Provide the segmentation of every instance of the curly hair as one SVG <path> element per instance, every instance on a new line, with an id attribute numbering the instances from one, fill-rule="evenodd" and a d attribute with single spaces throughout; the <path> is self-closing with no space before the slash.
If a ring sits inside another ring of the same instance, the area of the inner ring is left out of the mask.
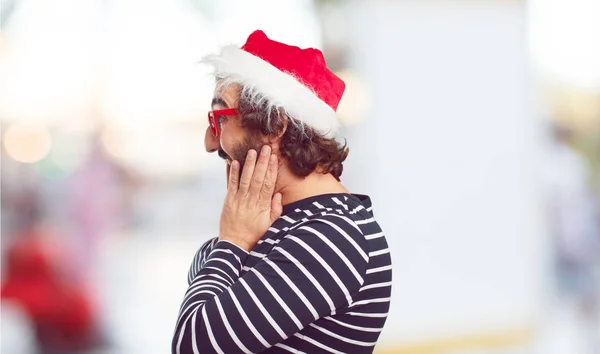
<path id="1" fill-rule="evenodd" d="M 281 137 L 279 150 L 282 157 L 286 158 L 289 163 L 289 167 L 294 174 L 300 177 L 305 177 L 317 170 L 324 174 L 331 173 L 339 182 L 343 169 L 343 163 L 349 152 L 346 141 L 342 144 L 334 139 L 325 137 L 301 122 L 288 115 L 282 107 L 273 108 L 273 104 L 263 97 L 257 97 L 256 93 L 242 89 L 238 105 L 241 118 L 241 125 L 252 132 L 259 133 L 269 136 L 278 136 L 284 130 L 287 118 L 287 128 Z"/>

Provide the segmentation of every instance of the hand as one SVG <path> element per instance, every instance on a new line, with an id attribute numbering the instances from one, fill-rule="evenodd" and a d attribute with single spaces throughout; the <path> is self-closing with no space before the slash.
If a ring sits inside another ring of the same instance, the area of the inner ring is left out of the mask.
<path id="1" fill-rule="evenodd" d="M 257 161 L 257 153 L 254 149 L 248 151 L 243 170 L 240 177 L 240 165 L 238 161 L 233 161 L 231 165 L 226 196 L 220 220 L 220 233 L 219 240 L 229 241 L 250 252 L 272 224 L 281 214 L 283 209 L 280 193 L 273 194 L 278 171 L 277 156 L 271 154 L 270 146 L 263 146 Z"/>

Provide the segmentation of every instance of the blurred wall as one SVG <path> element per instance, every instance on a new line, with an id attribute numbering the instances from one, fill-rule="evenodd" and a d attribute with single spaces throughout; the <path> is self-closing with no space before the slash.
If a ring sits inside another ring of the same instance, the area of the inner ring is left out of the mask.
<path id="1" fill-rule="evenodd" d="M 543 237 L 536 172 L 540 159 L 541 120 L 534 115 L 527 55 L 524 1 L 500 1 L 429 0 L 423 1 L 362 0 L 353 2 L 349 8 L 352 36 L 350 54 L 351 65 L 366 81 L 373 103 L 364 121 L 351 127 L 348 135 L 351 151 L 344 180 L 353 191 L 372 194 L 375 214 L 388 235 L 394 263 L 394 283 L 391 315 L 382 337 L 385 342 L 403 343 L 470 334 L 528 328 L 534 325 L 542 311 L 547 276 L 544 272 L 547 246 Z"/>

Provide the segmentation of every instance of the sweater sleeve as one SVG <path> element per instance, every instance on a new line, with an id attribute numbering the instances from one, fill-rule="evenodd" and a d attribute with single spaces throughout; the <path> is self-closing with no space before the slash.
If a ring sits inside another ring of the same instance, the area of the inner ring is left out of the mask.
<path id="1" fill-rule="evenodd" d="M 188 271 L 188 286 L 191 284 L 196 275 L 204 265 L 209 254 L 218 240 L 218 238 L 212 238 L 203 244 L 196 253 Z"/>
<path id="2" fill-rule="evenodd" d="M 335 314 L 337 310 L 352 305 L 352 296 L 361 287 L 368 263 L 368 253 L 365 239 L 356 225 L 343 222 L 338 218 L 326 215 L 306 223 L 291 232 L 265 257 L 247 272 L 240 276 L 248 253 L 229 242 L 223 241 L 216 242 L 203 267 L 196 275 L 186 293 L 180 311 L 172 343 L 172 353 L 256 353 L 283 341 L 322 317 Z"/>

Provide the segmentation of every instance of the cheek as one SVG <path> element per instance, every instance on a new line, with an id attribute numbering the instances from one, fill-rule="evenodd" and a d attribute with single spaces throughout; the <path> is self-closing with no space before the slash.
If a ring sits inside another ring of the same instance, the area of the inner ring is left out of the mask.
<path id="1" fill-rule="evenodd" d="M 220 139 L 220 146 L 229 156 L 231 152 L 231 149 L 232 151 L 234 145 L 232 139 L 226 134 L 221 134 Z"/>
<path id="2" fill-rule="evenodd" d="M 232 158 L 235 159 L 240 156 L 235 156 L 239 143 L 239 139 L 233 131 L 225 129 L 221 132 L 220 139 L 220 146 L 223 151 Z"/>

